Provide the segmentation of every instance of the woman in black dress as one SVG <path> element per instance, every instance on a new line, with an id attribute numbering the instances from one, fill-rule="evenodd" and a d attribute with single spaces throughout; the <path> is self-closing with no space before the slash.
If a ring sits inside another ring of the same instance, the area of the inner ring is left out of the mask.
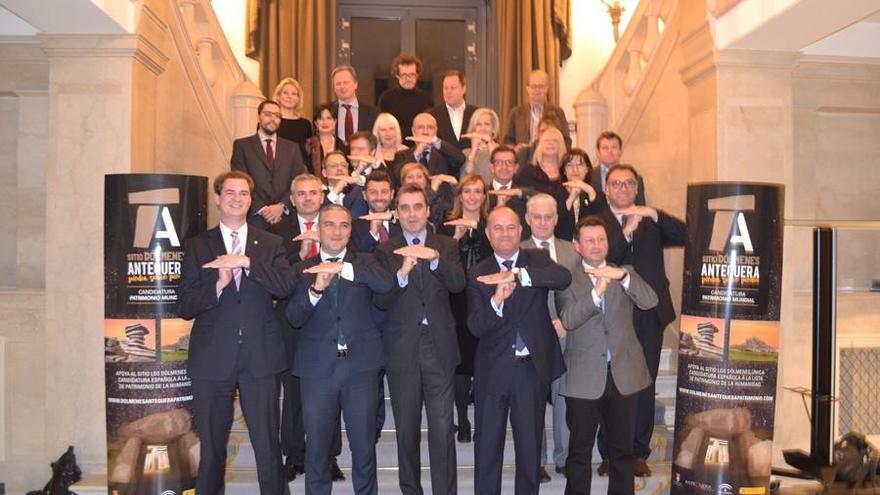
<path id="1" fill-rule="evenodd" d="M 291 77 L 286 77 L 276 87 L 272 98 L 280 105 L 282 114 L 281 123 L 277 131 L 278 136 L 296 142 L 303 157 L 305 157 L 305 142 L 314 134 L 311 122 L 302 115 L 302 96 L 303 92 L 300 83 Z"/>
<path id="2" fill-rule="evenodd" d="M 540 134 L 531 163 L 519 170 L 513 181 L 523 189 L 532 192 L 545 193 L 555 197 L 557 204 L 557 212 L 560 218 L 566 215 L 565 202 L 569 195 L 569 191 L 565 186 L 566 179 L 562 169 L 562 157 L 567 153 L 562 133 L 554 127 L 549 127 Z M 558 221 L 554 235 L 561 238 L 565 237 Z M 567 240 L 572 239 L 569 234 Z"/>
<path id="3" fill-rule="evenodd" d="M 568 196 L 563 204 L 564 210 L 560 216 L 555 233 L 557 237 L 567 240 L 572 240 L 576 224 L 581 218 L 601 213 L 608 206 L 604 193 L 596 190 L 590 183 L 591 162 L 586 152 L 579 148 L 573 148 L 562 157 L 563 169 L 566 179 L 564 185 L 568 191 Z"/>
<path id="4" fill-rule="evenodd" d="M 304 161 L 310 172 L 318 177 L 322 177 L 322 165 L 325 155 L 333 151 L 340 151 L 347 156 L 346 144 L 336 136 L 337 122 L 336 107 L 326 103 L 318 106 L 314 115 L 314 122 L 316 133 L 305 142 L 305 150 Z"/>
<path id="5" fill-rule="evenodd" d="M 492 255 L 492 249 L 485 234 L 485 224 L 488 213 L 488 203 L 487 186 L 480 174 L 472 173 L 464 176 L 459 183 L 452 210 L 449 214 L 445 223 L 438 228 L 438 232 L 456 239 L 458 243 L 461 262 L 466 271 L 479 262 Z M 455 404 L 458 417 L 458 429 L 457 438 L 459 442 L 470 442 L 472 438 L 471 427 L 467 412 L 474 371 L 474 360 L 478 339 L 467 329 L 467 302 L 466 291 L 450 294 L 451 309 L 455 320 L 461 360 L 455 372 L 454 386 Z"/>

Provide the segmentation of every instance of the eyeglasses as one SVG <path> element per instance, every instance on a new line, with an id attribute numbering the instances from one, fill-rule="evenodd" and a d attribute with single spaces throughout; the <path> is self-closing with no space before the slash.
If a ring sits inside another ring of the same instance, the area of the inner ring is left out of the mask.
<path id="1" fill-rule="evenodd" d="M 418 77 L 418 74 L 416 73 L 398 73 L 398 76 L 402 78 L 412 79 Z"/>
<path id="2" fill-rule="evenodd" d="M 579 160 L 572 160 L 568 162 L 567 161 L 566 166 L 575 167 L 585 167 L 586 165 L 583 161 Z"/>
<path id="3" fill-rule="evenodd" d="M 624 189 L 622 188 L 634 189 L 637 184 L 637 180 L 633 179 L 622 180 L 616 180 L 608 182 L 608 186 L 615 189 Z"/>
<path id="4" fill-rule="evenodd" d="M 260 114 L 265 117 L 269 117 L 282 118 L 282 114 L 278 112 L 264 111 Z"/>

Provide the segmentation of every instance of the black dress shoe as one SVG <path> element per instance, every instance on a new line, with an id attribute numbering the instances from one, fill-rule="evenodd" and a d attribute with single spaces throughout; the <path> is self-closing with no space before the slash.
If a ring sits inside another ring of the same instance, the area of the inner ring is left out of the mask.
<path id="1" fill-rule="evenodd" d="M 551 477 L 543 466 L 540 468 L 539 475 L 539 479 L 540 483 L 546 483 L 551 481 Z"/>
<path id="2" fill-rule="evenodd" d="M 288 483 L 294 481 L 296 478 L 297 474 L 293 464 L 285 463 L 283 470 L 284 472 L 285 479 Z"/>
<path id="3" fill-rule="evenodd" d="M 466 423 L 458 427 L 457 438 L 458 442 L 463 443 L 470 443 L 472 440 L 472 435 L 470 423 Z"/>
<path id="4" fill-rule="evenodd" d="M 566 471 L 565 470 L 565 466 L 556 466 L 555 468 L 555 472 L 564 476 L 565 476 Z"/>
<path id="5" fill-rule="evenodd" d="M 330 463 L 331 477 L 333 482 L 340 481 L 344 481 L 346 478 L 344 474 L 339 467 L 335 457 L 331 459 Z"/>

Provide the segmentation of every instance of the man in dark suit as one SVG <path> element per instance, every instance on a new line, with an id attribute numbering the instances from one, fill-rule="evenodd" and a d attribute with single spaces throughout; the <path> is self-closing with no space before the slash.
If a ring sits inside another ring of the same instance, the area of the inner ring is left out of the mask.
<path id="1" fill-rule="evenodd" d="M 531 235 L 529 226 L 526 221 L 526 210 L 527 192 L 519 185 L 514 183 L 514 178 L 518 169 L 518 165 L 514 149 L 505 145 L 500 145 L 492 151 L 490 158 L 490 170 L 493 175 L 493 181 L 488 185 L 489 203 L 490 210 L 500 206 L 507 206 L 516 212 L 523 227 L 523 241 Z M 533 189 L 528 191 L 534 193 Z"/>
<path id="2" fill-rule="evenodd" d="M 411 148 L 398 152 L 395 158 L 395 163 L 402 165 L 411 162 L 419 162 L 426 166 L 431 175 L 443 174 L 458 177 L 460 168 L 464 163 L 466 158 L 460 149 L 441 139 L 437 135 L 437 121 L 430 113 L 420 113 L 413 120 L 413 134 L 409 139 L 416 143 Z M 399 170 L 393 170 L 394 175 L 399 179 Z"/>
<path id="3" fill-rule="evenodd" d="M 288 262 L 292 266 L 305 259 L 316 256 L 318 252 L 318 242 L 312 239 L 300 240 L 302 232 L 317 231 L 317 216 L 323 201 L 322 183 L 316 176 L 309 174 L 301 174 L 294 178 L 291 184 L 290 196 L 294 208 L 284 215 L 281 221 L 269 227 L 269 231 L 281 237 Z M 291 373 L 282 373 L 281 380 L 283 395 L 281 418 L 281 444 L 282 452 L 286 458 L 284 465 L 286 480 L 291 481 L 299 474 L 304 474 L 305 434 L 302 416 L 302 406 L 300 394 L 300 379 Z M 285 314 L 290 299 L 282 299 L 276 305 L 276 312 L 286 328 L 282 334 L 287 362 L 293 362 L 299 338 L 299 331 L 288 324 Z"/>
<path id="4" fill-rule="evenodd" d="M 445 72 L 442 83 L 444 104 L 433 108 L 429 111 L 435 118 L 438 126 L 437 135 L 441 139 L 452 144 L 461 150 L 470 147 L 470 139 L 461 137 L 467 130 L 472 115 L 478 107 L 465 103 L 466 87 L 465 75 L 460 71 L 455 69 Z"/>
<path id="5" fill-rule="evenodd" d="M 249 222 L 258 228 L 265 230 L 270 225 L 279 222 L 286 210 L 290 209 L 289 189 L 292 178 L 306 171 L 298 145 L 275 134 L 281 122 L 281 112 L 279 104 L 271 100 L 264 100 L 258 107 L 259 124 L 257 134 L 234 140 L 231 161 L 231 169 L 241 171 L 250 175 L 255 185 Z"/>
<path id="6" fill-rule="evenodd" d="M 637 392 L 649 386 L 651 379 L 632 321 L 633 307 L 648 311 L 658 303 L 656 293 L 636 272 L 632 266 L 617 267 L 606 262 L 608 242 L 604 224 L 599 217 L 585 217 L 577 224 L 574 246 L 582 260 L 572 272 L 572 284 L 564 291 L 556 294 L 557 306 L 563 325 L 568 331 L 568 345 L 564 354 L 567 371 L 561 378 L 561 393 L 566 398 L 568 422 L 571 432 L 567 471 L 566 493 L 590 494 L 593 445 L 599 423 L 605 428 L 611 469 L 608 493 L 632 494 L 634 490 L 634 459 L 632 451 L 637 403 Z"/>
<path id="7" fill-rule="evenodd" d="M 620 136 L 612 131 L 604 131 L 599 136 L 596 142 L 599 166 L 592 168 L 590 175 L 590 184 L 598 190 L 606 194 L 607 178 L 607 173 L 613 167 L 620 164 L 620 160 L 622 155 L 622 140 Z M 637 176 L 638 190 L 635 200 L 635 204 L 640 205 L 646 205 L 645 194 L 645 188 L 642 176 Z"/>
<path id="8" fill-rule="evenodd" d="M 339 151 L 332 151 L 323 158 L 322 174 L 326 180 L 324 204 L 336 204 L 345 207 L 356 217 L 366 214 L 368 209 L 363 193 L 363 188 L 359 184 L 359 178 L 350 175 L 350 168 L 345 154 Z"/>
<path id="9" fill-rule="evenodd" d="M 355 69 L 348 65 L 342 65 L 333 69 L 330 77 L 336 99 L 330 105 L 337 109 L 337 138 L 347 143 L 351 135 L 358 131 L 371 131 L 379 112 L 378 108 L 361 101 L 357 96 L 358 81 Z"/>
<path id="10" fill-rule="evenodd" d="M 289 322 L 303 331 L 291 371 L 301 378 L 307 446 L 306 453 L 306 494 L 330 494 L 332 489 L 331 471 L 326 461 L 331 452 L 338 425 L 335 419 L 341 410 L 344 416 L 352 455 L 352 477 L 355 494 L 378 494 L 376 467 L 374 419 L 378 398 L 378 385 L 375 377 L 384 360 L 383 349 L 380 332 L 370 317 L 374 294 L 386 292 L 392 288 L 393 278 L 370 254 L 356 253 L 347 249 L 351 231 L 351 215 L 342 205 L 323 206 L 319 217 L 320 255 L 297 264 L 296 286 L 286 313 Z"/>
<path id="11" fill-rule="evenodd" d="M 364 196 L 369 208 L 367 216 L 353 220 L 352 235 L 352 244 L 358 252 L 364 252 L 373 253 L 379 244 L 387 241 L 392 238 L 402 234 L 400 223 L 393 215 L 390 208 L 394 193 L 390 176 L 383 170 L 375 170 L 367 177 L 364 189 Z"/>
<path id="12" fill-rule="evenodd" d="M 646 461 L 651 452 L 650 440 L 653 433 L 655 405 L 655 381 L 658 373 L 664 330 L 675 318 L 675 314 L 664 264 L 664 248 L 668 246 L 683 246 L 687 238 L 686 225 L 680 220 L 649 206 L 638 206 L 635 202 L 638 190 L 638 174 L 634 168 L 628 165 L 617 165 L 607 173 L 608 189 L 606 195 L 610 207 L 602 213 L 609 240 L 608 260 L 618 266 L 632 265 L 637 273 L 650 285 L 657 295 L 659 304 L 649 310 L 635 309 L 633 322 L 651 377 L 651 383 L 649 387 L 639 392 L 634 447 L 636 476 L 649 476 L 651 472 Z M 599 453 L 606 452 L 603 431 L 599 430 Z M 603 461 L 602 470 L 607 472 L 608 466 L 607 461 Z"/>
<path id="13" fill-rule="evenodd" d="M 515 107 L 511 110 L 503 140 L 504 144 L 515 146 L 517 152 L 538 140 L 538 124 L 543 117 L 551 116 L 555 119 L 565 141 L 566 149 L 571 148 L 571 141 L 567 119 L 562 108 L 547 101 L 547 95 L 550 83 L 548 74 L 542 70 L 533 70 L 527 80 L 526 87 L 529 101 L 525 104 Z"/>
<path id="14" fill-rule="evenodd" d="M 453 494 L 457 492 L 456 451 L 453 432 L 454 372 L 460 360 L 455 324 L 448 295 L 464 289 L 466 280 L 459 256 L 457 243 L 451 238 L 433 233 L 427 226 L 430 211 L 425 191 L 416 185 L 403 185 L 397 196 L 397 210 L 403 233 L 378 246 L 376 254 L 385 268 L 396 275 L 397 281 L 391 291 L 375 298 L 379 307 L 387 311 L 383 337 L 387 359 L 386 365 L 397 434 L 399 482 L 403 495 L 422 494 L 420 464 L 420 429 L 423 403 L 428 418 L 428 441 L 432 492 L 436 494 Z"/>
<path id="15" fill-rule="evenodd" d="M 498 207 L 487 218 L 486 234 L 495 254 L 476 265 L 467 276 L 468 329 L 480 339 L 476 352 L 474 384 L 475 410 L 475 494 L 501 494 L 501 472 L 508 416 L 512 427 L 516 459 L 515 494 L 536 494 L 539 489 L 540 451 L 545 409 L 550 383 L 564 372 L 563 356 L 548 310 L 548 295 L 550 290 L 562 290 L 570 283 L 571 275 L 568 269 L 553 262 L 546 251 L 520 249 L 521 227 L 516 213 L 508 207 Z"/>
<path id="16" fill-rule="evenodd" d="M 289 490 L 283 476 L 278 435 L 279 373 L 288 368 L 284 353 L 280 323 L 273 311 L 273 298 L 286 298 L 291 292 L 291 275 L 280 237 L 249 226 L 246 222 L 254 184 L 248 175 L 238 171 L 229 171 L 214 180 L 214 200 L 220 210 L 220 222 L 218 226 L 187 241 L 184 257 L 178 310 L 181 318 L 194 319 L 189 350 L 188 373 L 192 380 L 193 414 L 200 439 L 200 460 L 196 489 L 199 493 L 212 495 L 223 494 L 226 444 L 233 418 L 233 401 L 238 390 L 256 460 L 261 495 L 288 494 Z"/>

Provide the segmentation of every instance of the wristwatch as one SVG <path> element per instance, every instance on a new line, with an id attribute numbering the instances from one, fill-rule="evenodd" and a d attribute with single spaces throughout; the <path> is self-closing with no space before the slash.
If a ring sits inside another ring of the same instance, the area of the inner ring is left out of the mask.
<path id="1" fill-rule="evenodd" d="M 320 297 L 323 294 L 324 290 L 317 290 L 313 285 L 309 287 L 309 291 L 316 297 Z"/>
<path id="2" fill-rule="evenodd" d="M 520 283 L 520 278 L 521 268 L 519 267 L 511 267 L 510 271 L 514 276 L 516 281 Z"/>

